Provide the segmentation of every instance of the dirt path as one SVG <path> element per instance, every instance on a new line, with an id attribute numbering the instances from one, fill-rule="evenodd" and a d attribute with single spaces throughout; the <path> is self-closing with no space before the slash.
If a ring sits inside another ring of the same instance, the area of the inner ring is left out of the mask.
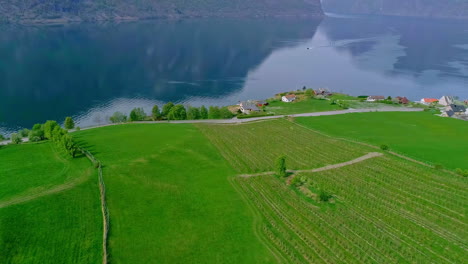
<path id="1" fill-rule="evenodd" d="M 49 189 L 37 191 L 36 193 L 29 194 L 13 197 L 5 201 L 0 201 L 0 209 L 14 205 L 23 203 L 40 198 L 46 196 L 61 192 L 72 188 L 85 182 L 89 178 L 91 174 L 87 171 L 83 176 L 74 179 L 66 183 L 59 185 L 53 187 Z M 38 189 L 40 188 L 35 188 Z"/>
<path id="2" fill-rule="evenodd" d="M 294 175 L 289 177 L 289 182 L 293 178 L 295 174 L 300 173 L 314 172 L 318 172 L 335 169 L 355 164 L 373 158 L 383 156 L 383 154 L 378 152 L 372 152 L 365 155 L 350 161 L 345 162 L 336 164 L 329 165 L 324 167 L 314 169 L 302 170 L 288 170 L 287 172 Z M 244 174 L 238 176 L 240 177 L 247 178 L 260 176 L 271 175 L 276 173 L 271 171 L 270 172 L 266 172 L 253 174 Z"/>

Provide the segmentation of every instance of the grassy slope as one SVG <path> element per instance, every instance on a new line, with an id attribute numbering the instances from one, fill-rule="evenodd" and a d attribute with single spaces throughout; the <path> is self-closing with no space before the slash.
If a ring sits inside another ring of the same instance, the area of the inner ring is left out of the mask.
<path id="1" fill-rule="evenodd" d="M 166 125 L 134 124 L 101 128 L 74 134 L 104 165 L 104 178 L 107 188 L 107 196 L 111 219 L 110 246 L 111 262 L 118 263 L 251 263 L 271 262 L 273 257 L 254 235 L 252 215 L 247 206 L 229 182 L 228 178 L 236 174 L 205 137 L 193 125 Z"/>
<path id="2" fill-rule="evenodd" d="M 99 208 L 99 195 L 95 171 L 88 160 L 83 157 L 71 160 L 61 153 L 57 153 L 51 143 L 11 146 L 0 149 L 0 179 L 1 189 L 0 204 L 11 199 L 38 194 L 58 184 L 66 183 L 82 177 L 84 181 L 70 189 L 61 192 L 40 197 L 29 201 L 6 207 L 0 208 L 0 263 L 99 263 L 101 259 L 101 214 Z"/>
<path id="3" fill-rule="evenodd" d="M 468 122 L 447 118 L 438 117 L 425 112 L 407 113 L 391 113 L 362 113 L 332 116 L 322 117 L 308 117 L 296 119 L 298 123 L 333 136 L 354 139 L 376 145 L 386 144 L 393 150 L 423 161 L 441 164 L 448 168 L 468 168 Z"/>
<path id="4" fill-rule="evenodd" d="M 276 115 L 284 115 L 304 113 L 330 111 L 342 109 L 337 105 L 331 105 L 331 101 L 325 100 L 309 99 L 311 100 L 306 100 L 295 102 L 287 103 L 280 101 L 271 102 L 270 105 L 266 107 L 266 111 L 272 113 Z"/>

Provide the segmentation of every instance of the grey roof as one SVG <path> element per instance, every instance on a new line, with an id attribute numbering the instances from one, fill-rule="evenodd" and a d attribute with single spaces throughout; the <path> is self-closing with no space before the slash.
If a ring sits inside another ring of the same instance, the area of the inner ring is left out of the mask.
<path id="1" fill-rule="evenodd" d="M 255 103 L 256 102 L 244 101 L 246 102 L 241 102 L 242 107 L 247 110 L 255 111 L 259 111 L 260 110 Z"/>
<path id="2" fill-rule="evenodd" d="M 466 111 L 466 107 L 462 105 L 458 105 L 453 104 L 449 105 L 446 109 L 446 110 L 456 112 L 464 112 Z"/>
<path id="3" fill-rule="evenodd" d="M 449 111 L 445 111 L 446 115 L 449 117 L 453 116 L 455 113 L 451 110 L 447 110 Z"/>

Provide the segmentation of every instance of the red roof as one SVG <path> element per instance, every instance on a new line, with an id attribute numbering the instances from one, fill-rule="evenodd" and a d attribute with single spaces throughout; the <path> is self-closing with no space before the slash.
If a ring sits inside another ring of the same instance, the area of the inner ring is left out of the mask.
<path id="1" fill-rule="evenodd" d="M 287 95 L 285 97 L 289 99 L 294 98 L 296 98 L 296 95 L 292 94 Z"/>
<path id="2" fill-rule="evenodd" d="M 429 103 L 438 102 L 439 100 L 438 99 L 430 98 L 423 98 L 424 102 Z"/>

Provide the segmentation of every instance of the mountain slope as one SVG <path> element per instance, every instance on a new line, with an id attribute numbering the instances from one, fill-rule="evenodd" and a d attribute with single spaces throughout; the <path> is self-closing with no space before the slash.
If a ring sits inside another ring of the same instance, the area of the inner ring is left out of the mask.
<path id="1" fill-rule="evenodd" d="M 202 17 L 309 17 L 323 16 L 320 0 L 257 0 L 253 1 L 247 0 L 0 0 L 0 20 L 8 22 L 20 21 L 25 22 L 51 22 L 117 20 L 123 20 L 157 18 Z"/>
<path id="2" fill-rule="evenodd" d="M 347 14 L 367 14 L 386 15 L 405 16 L 428 17 L 451 18 L 461 18 L 468 19 L 468 0 L 323 0 L 323 7 L 326 12 L 342 13 Z"/>

